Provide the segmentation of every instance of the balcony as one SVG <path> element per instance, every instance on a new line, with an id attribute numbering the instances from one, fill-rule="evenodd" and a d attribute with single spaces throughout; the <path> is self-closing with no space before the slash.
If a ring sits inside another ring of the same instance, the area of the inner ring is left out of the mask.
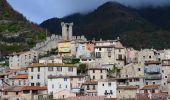
<path id="1" fill-rule="evenodd" d="M 150 66 L 146 67 L 145 65 L 144 72 L 149 74 L 160 73 L 160 66 Z"/>
<path id="2" fill-rule="evenodd" d="M 145 80 L 161 80 L 162 79 L 162 75 L 160 74 L 156 74 L 158 75 L 145 75 Z"/>

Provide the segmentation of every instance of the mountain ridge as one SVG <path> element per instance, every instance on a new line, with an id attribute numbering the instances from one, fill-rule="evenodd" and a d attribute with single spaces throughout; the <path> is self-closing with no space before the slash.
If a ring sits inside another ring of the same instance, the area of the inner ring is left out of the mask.
<path id="1" fill-rule="evenodd" d="M 163 49 L 170 48 L 169 42 L 168 38 L 170 38 L 170 32 L 164 28 L 161 27 L 165 27 L 157 24 L 156 24 L 152 21 L 150 21 L 150 17 L 146 16 L 143 16 L 147 13 L 142 13 L 142 10 L 140 9 L 129 8 L 129 7 L 123 5 L 116 2 L 107 2 L 93 11 L 85 15 L 74 14 L 63 18 L 57 18 L 49 19 L 40 24 L 41 28 L 46 28 L 52 33 L 62 34 L 61 33 L 61 28 L 60 24 L 62 21 L 67 22 L 74 22 L 73 32 L 74 30 L 74 35 L 85 35 L 88 39 L 92 39 L 94 38 L 99 40 L 100 38 L 107 39 L 114 39 L 119 36 L 124 45 L 128 47 L 134 47 L 135 49 L 148 48 Z"/>

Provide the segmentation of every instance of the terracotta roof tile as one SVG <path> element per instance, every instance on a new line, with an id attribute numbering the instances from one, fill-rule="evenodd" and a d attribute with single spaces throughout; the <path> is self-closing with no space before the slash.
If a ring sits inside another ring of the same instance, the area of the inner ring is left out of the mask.
<path id="1" fill-rule="evenodd" d="M 152 89 L 159 89 L 160 85 L 152 84 L 154 85 L 146 85 L 140 90 Z"/>
<path id="2" fill-rule="evenodd" d="M 73 64 L 66 64 L 52 63 L 46 63 L 48 64 L 42 63 L 34 63 L 32 64 L 27 68 L 32 67 L 77 67 Z"/>
<path id="3" fill-rule="evenodd" d="M 23 85 L 22 90 L 47 90 L 47 86 L 24 86 Z"/>
<path id="4" fill-rule="evenodd" d="M 49 75 L 48 78 L 51 79 L 55 78 L 53 79 L 58 78 L 82 78 L 86 76 L 81 75 L 73 76 L 69 76 L 57 75 Z"/>
<path id="5" fill-rule="evenodd" d="M 136 86 L 118 86 L 117 89 L 118 89 L 131 90 L 136 90 L 140 87 Z"/>
<path id="6" fill-rule="evenodd" d="M 97 85 L 99 83 L 96 81 L 86 81 L 86 82 L 81 85 Z"/>
<path id="7" fill-rule="evenodd" d="M 70 100 L 105 100 L 105 97 L 103 96 L 80 96 L 78 97 L 72 97 L 68 99 Z"/>
<path id="8" fill-rule="evenodd" d="M 146 61 L 145 64 L 161 64 L 161 62 L 157 61 Z"/>
<path id="9" fill-rule="evenodd" d="M 47 86 L 9 86 L 11 87 L 6 87 L 3 89 L 1 90 L 4 91 L 13 92 L 27 90 L 47 90 Z"/>
<path id="10" fill-rule="evenodd" d="M 162 100 L 167 98 L 168 96 L 169 98 L 168 94 L 164 93 L 152 93 L 151 95 L 151 99 L 154 100 Z M 150 100 L 148 95 L 150 94 L 141 93 L 139 94 L 140 93 L 136 94 L 136 100 Z"/>
<path id="11" fill-rule="evenodd" d="M 11 78 L 14 79 L 27 79 L 28 78 L 28 74 L 19 74 L 13 77 Z"/>

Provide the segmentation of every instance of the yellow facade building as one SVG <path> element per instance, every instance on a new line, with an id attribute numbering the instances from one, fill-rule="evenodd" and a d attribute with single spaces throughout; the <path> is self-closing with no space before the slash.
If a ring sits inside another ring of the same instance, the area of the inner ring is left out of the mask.
<path id="1" fill-rule="evenodd" d="M 59 54 L 63 57 L 64 56 L 71 56 L 72 55 L 71 50 L 71 42 L 69 41 L 61 41 L 63 42 L 59 42 L 58 45 L 58 50 Z"/>

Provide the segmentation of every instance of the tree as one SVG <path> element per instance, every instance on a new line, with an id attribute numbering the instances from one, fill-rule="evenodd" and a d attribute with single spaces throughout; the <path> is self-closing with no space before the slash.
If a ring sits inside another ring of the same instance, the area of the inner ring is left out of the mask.
<path id="1" fill-rule="evenodd" d="M 114 65 L 113 64 L 113 68 L 110 70 L 108 70 L 108 75 L 111 76 L 114 74 L 116 75 L 114 76 L 118 76 L 118 74 L 119 74 L 121 69 L 120 69 Z"/>
<path id="2" fill-rule="evenodd" d="M 87 65 L 85 64 L 80 64 L 77 70 L 79 74 L 82 73 L 80 74 L 85 74 L 87 69 Z"/>

